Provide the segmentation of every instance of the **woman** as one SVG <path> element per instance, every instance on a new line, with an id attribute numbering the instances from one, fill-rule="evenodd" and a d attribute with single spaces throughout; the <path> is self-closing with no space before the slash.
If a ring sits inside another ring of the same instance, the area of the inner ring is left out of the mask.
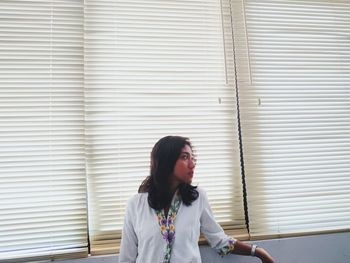
<path id="1" fill-rule="evenodd" d="M 151 155 L 151 168 L 150 175 L 144 180 L 139 189 L 139 193 L 130 199 L 127 206 L 120 250 L 119 263 L 141 262 L 146 263 L 170 262 L 175 263 L 201 263 L 201 258 L 198 243 L 200 232 L 204 234 L 209 244 L 222 256 L 227 254 L 250 255 L 259 257 L 263 263 L 275 263 L 274 259 L 263 249 L 254 245 L 247 244 L 227 236 L 213 217 L 205 192 L 201 189 L 191 185 L 196 162 L 189 139 L 178 136 L 166 136 L 158 141 L 153 148 Z"/>

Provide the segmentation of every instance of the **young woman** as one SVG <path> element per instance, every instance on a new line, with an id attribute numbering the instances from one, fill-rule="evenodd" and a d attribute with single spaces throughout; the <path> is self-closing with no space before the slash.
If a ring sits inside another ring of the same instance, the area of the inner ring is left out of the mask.
<path id="1" fill-rule="evenodd" d="M 204 234 L 210 246 L 223 256 L 228 254 L 249 255 L 259 257 L 263 263 L 275 263 L 274 259 L 262 248 L 239 241 L 226 235 L 220 225 L 215 221 L 205 192 L 198 187 L 191 185 L 196 162 L 189 139 L 178 136 L 168 136 L 159 140 L 152 149 L 150 175 L 142 183 L 137 194 L 130 199 L 127 206 L 119 258 L 119 263 L 132 263 L 136 262 L 149 263 L 167 262 L 176 263 L 201 263 L 201 258 L 198 243 L 200 232 Z"/>

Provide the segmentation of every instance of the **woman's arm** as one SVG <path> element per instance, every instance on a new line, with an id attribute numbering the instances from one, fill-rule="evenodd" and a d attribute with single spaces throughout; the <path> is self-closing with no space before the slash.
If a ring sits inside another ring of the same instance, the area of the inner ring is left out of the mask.
<path id="1" fill-rule="evenodd" d="M 234 243 L 234 248 L 232 252 L 231 251 L 232 254 L 243 255 L 252 255 L 252 250 L 253 246 L 250 244 L 242 242 L 238 240 L 237 240 L 235 244 Z M 254 255 L 255 256 L 259 258 L 260 258 L 263 263 L 276 263 L 276 262 L 267 251 L 266 252 L 263 248 L 257 247 L 256 247 Z"/>
<path id="2" fill-rule="evenodd" d="M 119 263 L 133 263 L 135 262 L 137 257 L 138 243 L 138 238 L 135 232 L 133 220 L 135 216 L 134 216 L 133 212 L 136 208 L 132 206 L 134 206 L 133 202 L 133 198 L 131 198 L 128 202 L 126 210 L 123 228 L 122 233 L 122 237 L 120 249 L 119 259 Z"/>
<path id="3" fill-rule="evenodd" d="M 242 242 L 238 240 L 231 238 L 225 234 L 221 226 L 216 222 L 211 210 L 206 194 L 202 189 L 200 194 L 203 199 L 203 207 L 200 220 L 201 226 L 201 231 L 205 236 L 211 247 L 217 250 L 218 254 L 222 256 L 229 254 L 233 254 L 249 256 L 255 256 L 261 259 L 262 263 L 277 263 L 263 248 L 258 247 L 252 252 L 253 247 L 251 244 Z"/>

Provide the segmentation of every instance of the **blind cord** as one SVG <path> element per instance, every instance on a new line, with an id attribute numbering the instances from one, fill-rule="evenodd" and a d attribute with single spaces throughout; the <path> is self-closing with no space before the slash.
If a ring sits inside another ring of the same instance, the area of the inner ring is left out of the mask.
<path id="1" fill-rule="evenodd" d="M 242 179 L 243 201 L 245 219 L 245 223 L 247 228 L 248 233 L 250 236 L 249 216 L 248 207 L 246 182 L 244 161 L 243 154 L 243 144 L 242 139 L 241 122 L 240 115 L 239 94 L 238 87 L 237 74 L 237 70 L 236 55 L 235 51 L 234 30 L 234 26 L 232 16 L 232 5 L 231 0 L 229 0 L 231 17 L 232 42 L 233 56 L 234 70 L 234 74 L 236 102 L 237 112 L 237 117 L 238 135 L 239 145 L 240 157 L 241 171 Z"/>

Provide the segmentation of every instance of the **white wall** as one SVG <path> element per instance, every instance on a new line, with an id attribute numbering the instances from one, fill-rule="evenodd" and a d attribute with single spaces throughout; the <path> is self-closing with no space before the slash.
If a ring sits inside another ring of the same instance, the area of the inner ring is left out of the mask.
<path id="1" fill-rule="evenodd" d="M 279 239 L 253 242 L 268 250 L 274 257 L 278 263 L 350 263 L 350 232 L 345 233 L 321 235 Z M 258 259 L 250 257 L 232 255 L 222 258 L 216 254 L 217 253 L 208 246 L 201 247 L 202 261 L 204 263 L 260 263 Z M 90 257 L 85 259 L 62 261 L 62 263 L 118 263 L 117 255 L 106 256 Z"/>

